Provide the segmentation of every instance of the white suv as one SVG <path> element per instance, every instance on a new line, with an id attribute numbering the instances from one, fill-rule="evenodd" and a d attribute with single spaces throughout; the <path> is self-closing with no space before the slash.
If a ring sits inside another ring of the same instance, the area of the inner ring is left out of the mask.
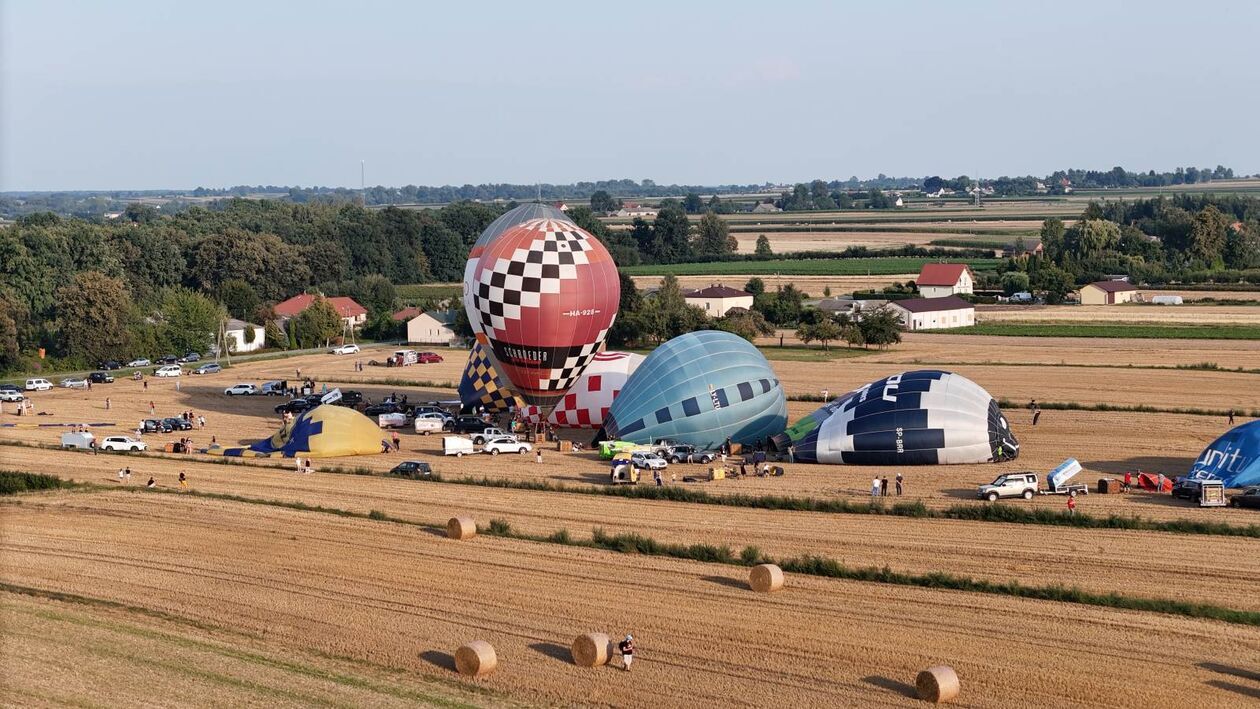
<path id="1" fill-rule="evenodd" d="M 355 344 L 345 344 L 331 350 L 330 352 L 335 355 L 341 355 L 356 354 L 360 352 L 359 346 Z"/>
<path id="2" fill-rule="evenodd" d="M 143 451 L 147 449 L 147 443 L 132 438 L 128 436 L 110 436 L 103 439 L 99 446 L 102 449 L 108 451 Z"/>
<path id="3" fill-rule="evenodd" d="M 49 380 L 40 378 L 36 378 L 26 380 L 25 385 L 25 391 L 47 391 L 52 389 L 53 385 Z"/>
<path id="4" fill-rule="evenodd" d="M 531 450 L 532 446 L 528 443 L 521 442 L 513 436 L 501 436 L 488 440 L 482 448 L 482 451 L 493 455 L 497 455 L 501 452 L 514 452 L 519 454 L 523 454 Z"/>
<path id="5" fill-rule="evenodd" d="M 166 365 L 159 368 L 155 371 L 154 375 L 158 377 L 179 377 L 182 373 L 182 368 L 178 365 Z"/>
<path id="6" fill-rule="evenodd" d="M 653 453 L 646 453 L 638 452 L 631 455 L 631 461 L 634 466 L 638 468 L 654 470 L 667 468 L 668 464 L 666 460 L 659 456 Z"/>
<path id="7" fill-rule="evenodd" d="M 229 396 L 242 395 L 254 395 L 258 394 L 258 389 L 256 385 L 251 383 L 241 383 L 225 389 L 224 394 Z"/>

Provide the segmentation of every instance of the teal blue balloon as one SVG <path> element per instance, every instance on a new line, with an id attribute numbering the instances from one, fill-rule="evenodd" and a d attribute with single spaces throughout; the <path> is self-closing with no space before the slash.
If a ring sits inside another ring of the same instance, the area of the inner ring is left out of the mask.
<path id="1" fill-rule="evenodd" d="M 779 380 L 763 355 L 744 338 L 722 331 L 701 331 L 680 336 L 665 343 L 652 352 L 629 378 L 610 408 L 604 431 L 605 438 L 643 443 L 667 439 L 704 448 L 715 449 L 727 440 L 747 445 L 761 443 L 785 430 L 787 418 L 786 400 Z"/>

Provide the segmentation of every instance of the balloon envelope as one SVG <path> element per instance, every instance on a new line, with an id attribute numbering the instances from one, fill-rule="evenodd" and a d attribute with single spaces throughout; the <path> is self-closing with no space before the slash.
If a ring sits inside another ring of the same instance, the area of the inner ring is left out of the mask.
<path id="1" fill-rule="evenodd" d="M 979 463 L 1018 457 L 1019 445 L 992 395 L 962 375 L 936 370 L 919 370 L 893 375 L 876 381 L 843 396 L 802 419 L 774 440 L 780 451 L 794 445 L 794 459 L 801 462 L 890 465 Z"/>
<path id="2" fill-rule="evenodd" d="M 720 331 L 701 331 L 683 335 L 666 342 L 650 354 L 628 379 L 610 408 L 604 437 L 647 444 L 658 439 L 670 439 L 704 448 L 717 448 L 728 438 L 740 444 L 755 444 L 782 431 L 786 423 L 786 402 L 779 380 L 762 354 L 742 337 Z"/>
<path id="3" fill-rule="evenodd" d="M 1236 426 L 1217 439 L 1202 452 L 1192 468 L 1191 477 L 1197 473 L 1210 475 L 1222 479 L 1226 487 L 1240 487 L 1260 485 L 1260 419 Z"/>
<path id="4" fill-rule="evenodd" d="M 462 407 L 483 407 L 488 411 L 500 412 L 524 406 L 524 402 L 515 395 L 499 375 L 488 355 L 486 349 L 479 343 L 475 343 L 469 357 L 458 387 Z"/>
<path id="5" fill-rule="evenodd" d="M 619 280 L 614 263 L 601 243 L 555 208 L 531 204 L 513 209 L 492 223 L 473 246 L 465 276 L 465 306 L 478 342 L 485 347 L 497 370 L 518 396 L 528 403 L 549 409 L 578 378 L 602 345 L 619 307 Z"/>
<path id="6" fill-rule="evenodd" d="M 588 368 L 557 404 L 548 419 L 548 423 L 559 428 L 596 429 L 602 427 L 613 403 L 631 375 L 645 359 L 643 355 L 631 353 L 604 351 L 596 354 Z"/>
<path id="7" fill-rule="evenodd" d="M 207 454 L 235 457 L 265 457 L 277 454 L 283 457 L 308 457 L 315 458 L 375 454 L 382 452 L 381 431 L 377 424 L 359 412 L 343 406 L 321 405 L 300 414 L 270 438 L 259 441 L 245 448 L 212 447 L 206 450 Z"/>

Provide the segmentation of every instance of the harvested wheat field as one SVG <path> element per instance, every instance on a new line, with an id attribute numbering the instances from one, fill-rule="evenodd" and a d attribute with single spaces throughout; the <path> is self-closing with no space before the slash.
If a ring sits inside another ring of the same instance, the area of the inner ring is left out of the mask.
<path id="1" fill-rule="evenodd" d="M 775 231 L 775 225 L 767 225 L 764 230 L 750 231 L 738 231 L 733 233 L 738 242 L 740 253 L 754 253 L 758 238 L 764 234 L 770 242 L 771 249 L 776 253 L 786 253 L 816 251 L 840 251 L 848 247 L 863 246 L 876 249 L 893 249 L 905 246 L 925 246 L 935 240 L 968 238 L 968 235 L 948 232 L 883 230 L 873 224 L 870 231 Z"/>
<path id="2" fill-rule="evenodd" d="M 896 571 L 920 574 L 941 571 L 1004 582 L 1012 579 L 1028 585 L 1075 585 L 1095 593 L 1119 592 L 1191 602 L 1205 598 L 1228 598 L 1232 607 L 1260 611 L 1260 600 L 1248 592 L 1260 583 L 1260 559 L 1250 553 L 1258 543 L 1252 539 L 1195 535 L 1177 537 L 1161 532 L 1065 529 L 1046 526 L 735 508 L 716 510 L 711 506 L 667 501 L 631 500 L 569 493 L 489 488 L 323 473 L 302 476 L 288 470 L 209 464 L 129 461 L 137 473 L 157 475 L 161 489 L 176 489 L 176 469 L 188 472 L 195 492 L 341 509 L 364 515 L 375 509 L 393 518 L 434 522 L 445 536 L 451 514 L 469 515 L 483 526 L 491 519 L 502 518 L 526 534 L 547 535 L 566 528 L 576 538 L 587 538 L 596 526 L 611 533 L 640 532 L 663 542 L 684 544 L 704 540 L 736 546 L 753 545 L 775 558 L 815 555 L 834 558 L 855 566 L 889 566 Z M 115 480 L 83 474 L 75 453 L 46 452 L 45 470 L 67 478 L 119 488 Z M 1230 568 L 1212 568 L 1202 563 L 1206 557 L 1237 559 Z M 908 471 L 914 488 L 921 487 L 918 471 Z M 1082 508 L 1093 511 L 1093 499 L 1081 501 Z M 739 483 L 737 493 L 752 489 Z M 905 498 L 919 500 L 927 491 Z"/>
<path id="3" fill-rule="evenodd" d="M 22 704 L 129 704 L 163 686 L 167 705 L 276 705 L 445 703 L 455 705 L 836 705 L 905 704 L 917 671 L 937 663 L 955 666 L 963 679 L 962 704 L 996 706 L 1237 704 L 1260 690 L 1246 673 L 1260 662 L 1260 629 L 1241 623 L 1055 601 L 788 574 L 786 589 L 768 596 L 747 591 L 747 567 L 638 555 L 482 534 L 460 541 L 446 539 L 446 521 L 457 515 L 508 521 L 515 532 L 541 537 L 566 530 L 570 541 L 583 544 L 597 527 L 609 534 L 638 533 L 663 544 L 753 546 L 777 560 L 812 556 L 923 577 L 931 574 L 1180 603 L 1214 603 L 1236 612 L 1260 612 L 1258 542 L 1250 537 L 763 509 L 591 495 L 607 486 L 607 464 L 591 453 L 546 452 L 540 465 L 530 456 L 442 457 L 439 437 L 402 432 L 402 453 L 316 460 L 317 473 L 300 476 L 286 460 L 225 461 L 197 454 L 98 455 L 52 449 L 61 431 L 32 423 L 111 421 L 120 433 L 150 413 L 168 417 L 190 409 L 208 419 L 205 430 L 144 437 L 154 447 L 183 436 L 235 445 L 266 437 L 278 426 L 277 398 L 222 396 L 232 383 L 311 376 L 379 399 L 393 390 L 416 401 L 452 398 L 465 353 L 452 349 L 441 364 L 354 372 L 354 358 L 316 355 L 239 363 L 222 374 L 138 383 L 124 379 L 86 391 L 56 390 L 34 395 L 37 417 L 1 416 L 0 469 L 48 473 L 88 487 L 0 499 L 0 616 L 12 630 L 0 647 L 7 692 Z M 1115 341 L 909 335 L 902 347 L 829 362 L 771 361 L 790 394 L 838 393 L 915 366 L 941 366 L 971 377 L 1000 399 L 1183 407 L 1255 407 L 1254 373 L 1158 368 L 1205 361 L 1204 342 Z M 1205 444 L 1225 430 L 1223 417 L 1187 414 L 1046 410 L 1036 428 L 1022 409 L 1006 411 L 1022 446 L 1019 459 L 1000 464 L 902 468 L 788 464 L 785 477 L 682 483 L 705 466 L 671 465 L 667 484 L 712 495 L 783 495 L 866 504 L 872 476 L 906 474 L 906 501 L 937 511 L 991 504 L 975 500 L 975 488 L 1003 471 L 1046 470 L 1072 455 L 1085 466 L 1080 482 L 1139 469 L 1180 475 Z M 1200 508 L 1161 495 L 1134 493 L 1081 497 L 1078 510 L 1089 515 L 1256 524 L 1254 510 Z M 585 632 L 634 633 L 641 651 L 637 671 L 577 668 L 568 657 L 569 642 Z M 465 478 L 567 487 L 568 492 L 401 480 L 382 475 L 406 458 L 427 461 L 447 482 Z M 458 678 L 450 654 L 476 638 L 490 642 L 498 653 L 498 669 L 480 680 Z M 1223 342 L 1210 358 L 1233 367 L 1260 365 L 1258 342 Z M 1063 510 L 1064 497 L 998 502 L 1023 509 Z M 158 491 L 121 490 L 115 471 L 130 465 L 133 488 L 154 476 Z M 146 682 L 107 682 L 119 665 Z M 788 405 L 793 421 L 819 405 L 795 400 Z M 176 495 L 178 472 L 188 473 L 191 493 Z M 276 504 L 324 507 L 324 512 L 287 509 Z M 1026 672 L 1032 656 L 1053 658 Z"/>
<path id="4" fill-rule="evenodd" d="M 1037 305 L 1030 306 L 988 305 L 976 307 L 977 323 L 998 322 L 1023 322 L 1142 323 L 1165 324 L 1220 325 L 1260 325 L 1260 307 L 1244 305 L 1200 305 L 1162 306 L 1142 304 L 1129 304 L 1118 306 L 1071 306 Z"/>
<path id="5" fill-rule="evenodd" d="M 1260 629 L 1153 614 L 1091 608 L 974 594 L 800 577 L 771 597 L 741 590 L 743 570 L 695 562 L 648 558 L 492 538 L 457 544 L 421 528 L 244 504 L 159 494 L 56 493 L 5 506 L 4 581 L 12 587 L 76 596 L 67 604 L 36 603 L 7 592 L 5 612 L 77 612 L 103 601 L 145 609 L 94 611 L 118 623 L 202 637 L 226 632 L 249 635 L 261 656 L 301 647 L 355 680 L 366 665 L 406 690 L 454 680 L 451 652 L 472 637 L 494 644 L 500 667 L 489 677 L 457 683 L 490 692 L 465 701 L 493 704 L 505 696 L 525 704 L 903 705 L 917 670 L 946 661 L 963 677 L 965 704 L 1002 706 L 1056 706 L 1086 703 L 1118 706 L 1233 705 L 1241 699 L 1230 672 L 1244 671 L 1260 660 Z M 640 650 L 635 673 L 577 668 L 566 657 L 572 636 L 593 630 L 634 633 Z M 18 691 L 34 695 L 52 683 L 39 669 L 24 666 Z M 93 702 L 119 704 L 126 696 L 128 682 L 110 682 L 93 690 Z M 141 639 L 115 636 L 111 651 L 141 657 L 133 645 L 169 643 L 158 633 Z M 302 690 L 325 701 L 339 701 L 330 688 L 312 682 Z M 25 665 L 26 653 L 6 643 L 4 663 Z M 1031 653 L 1055 659 L 1029 674 L 1023 661 Z M 1124 672 L 1096 672 L 1099 666 L 1121 666 Z"/>

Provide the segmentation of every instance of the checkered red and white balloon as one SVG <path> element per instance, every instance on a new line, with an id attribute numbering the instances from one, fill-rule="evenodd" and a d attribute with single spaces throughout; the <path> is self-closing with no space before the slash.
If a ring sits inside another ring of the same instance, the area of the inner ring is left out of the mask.
<path id="1" fill-rule="evenodd" d="M 598 353 L 615 318 L 620 298 L 618 273 L 610 255 L 596 238 L 564 217 L 546 216 L 526 220 L 499 230 L 491 240 L 474 246 L 466 272 L 465 305 L 478 340 L 488 349 L 499 373 L 510 381 L 512 389 L 528 403 L 548 410 L 570 389 Z"/>

